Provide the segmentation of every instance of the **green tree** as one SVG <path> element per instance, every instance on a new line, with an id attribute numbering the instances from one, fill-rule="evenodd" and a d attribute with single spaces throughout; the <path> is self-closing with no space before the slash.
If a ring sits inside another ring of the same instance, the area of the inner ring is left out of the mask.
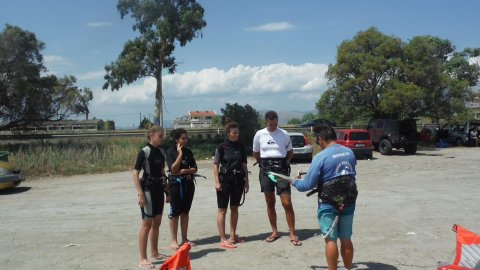
<path id="1" fill-rule="evenodd" d="M 297 125 L 302 123 L 302 120 L 298 119 L 300 118 L 294 117 L 290 119 L 289 119 L 287 123 L 290 125 Z"/>
<path id="2" fill-rule="evenodd" d="M 212 127 L 220 127 L 222 124 L 222 120 L 221 116 L 217 115 L 213 117 L 212 120 Z"/>
<path id="3" fill-rule="evenodd" d="M 307 113 L 303 115 L 301 120 L 302 122 L 302 123 L 306 121 L 315 119 L 315 115 L 312 113 Z"/>
<path id="4" fill-rule="evenodd" d="M 149 119 L 144 116 L 144 117 L 140 123 L 138 128 L 141 129 L 146 129 L 148 125 L 152 124 L 152 123 Z"/>
<path id="5" fill-rule="evenodd" d="M 76 86 L 76 78 L 73 76 L 65 76 L 57 80 L 57 84 L 54 88 L 54 93 L 55 102 L 52 104 L 58 116 L 63 119 L 70 115 L 72 113 L 76 115 L 85 114 L 87 120 L 88 119 L 89 111 L 88 104 L 93 98 L 93 93 L 89 88 L 85 88 L 81 89 Z"/>
<path id="6" fill-rule="evenodd" d="M 477 84 L 479 76 L 479 65 L 469 61 L 480 54 L 480 49 L 467 49 L 460 53 L 455 53 L 455 47 L 448 41 L 436 37 L 424 36 L 414 37 L 409 43 L 404 43 L 396 37 L 384 35 L 375 28 L 371 28 L 366 31 L 358 33 L 352 40 L 345 41 L 338 47 L 337 64 L 329 66 L 327 77 L 332 86 L 324 92 L 316 105 L 319 114 L 342 123 L 352 122 L 356 119 L 364 119 L 370 117 L 410 118 L 420 116 L 427 116 L 434 119 L 438 124 L 440 119 L 448 119 L 465 111 L 465 102 L 473 99 L 471 88 Z"/>
<path id="7" fill-rule="evenodd" d="M 104 129 L 107 130 L 115 130 L 115 122 L 112 120 L 106 120 L 104 123 Z"/>
<path id="8" fill-rule="evenodd" d="M 244 106 L 239 105 L 238 103 L 232 104 L 226 103 L 224 108 L 221 109 L 222 117 L 222 125 L 224 125 L 227 118 L 235 121 L 239 124 L 240 134 L 239 140 L 246 148 L 247 152 L 251 152 L 253 140 L 255 133 L 260 127 L 258 119 L 261 118 L 259 114 L 254 108 L 247 104 Z"/>
<path id="9" fill-rule="evenodd" d="M 204 8 L 194 0 L 119 0 L 117 6 L 122 19 L 129 14 L 135 19 L 133 30 L 140 32 L 140 36 L 126 42 L 122 51 L 115 62 L 105 66 L 106 71 L 104 89 L 119 90 L 124 83 L 129 84 L 141 78 L 152 77 L 156 79 L 155 110 L 154 123 L 163 126 L 163 103 L 162 70 L 167 68 L 169 73 L 174 73 L 178 62 L 172 54 L 177 44 L 183 47 L 194 38 L 201 36 L 200 30 L 207 25 L 204 19 Z"/>
<path id="10" fill-rule="evenodd" d="M 404 47 L 404 52 L 405 58 L 403 70 L 404 80 L 416 86 L 420 91 L 422 95 L 420 100 L 422 106 L 419 106 L 419 111 L 413 114 L 429 117 L 440 127 L 440 119 L 449 120 L 460 114 L 465 114 L 467 110 L 465 103 L 472 100 L 474 95 L 472 87 L 476 85 L 480 74 L 478 64 L 470 63 L 471 56 L 475 57 L 475 52 L 470 53 L 468 50 L 461 52 L 455 52 L 455 48 L 449 40 L 441 39 L 437 37 L 427 36 L 419 36 L 414 38 Z"/>
<path id="11" fill-rule="evenodd" d="M 4 30 L 0 34 L 0 130 L 16 129 L 50 120 L 62 120 L 72 115 L 89 114 L 88 104 L 93 98 L 92 91 L 87 88 L 81 89 L 75 86 L 76 80 L 72 75 L 60 79 L 53 75 L 43 75 L 48 71 L 43 63 L 43 58 L 41 51 L 45 48 L 45 44 L 37 39 L 34 33 L 7 24 Z"/>
<path id="12" fill-rule="evenodd" d="M 330 65 L 326 75 L 332 86 L 331 90 L 325 92 L 317 106 L 319 110 L 319 114 L 324 115 L 325 111 L 330 109 L 336 113 L 340 123 L 352 119 L 356 119 L 366 115 L 372 115 L 377 116 L 382 114 L 381 103 L 384 97 L 385 93 L 394 88 L 391 80 L 395 80 L 398 75 L 402 54 L 402 43 L 400 39 L 395 37 L 385 35 L 372 27 L 366 31 L 360 32 L 351 40 L 343 41 L 338 48 L 337 55 L 337 63 L 334 65 Z"/>

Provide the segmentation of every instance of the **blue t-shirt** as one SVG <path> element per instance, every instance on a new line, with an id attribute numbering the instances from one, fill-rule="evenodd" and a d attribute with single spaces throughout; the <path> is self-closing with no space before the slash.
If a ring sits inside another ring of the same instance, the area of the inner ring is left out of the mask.
<path id="1" fill-rule="evenodd" d="M 350 175 L 355 177 L 356 173 L 355 167 L 356 165 L 356 159 L 354 154 L 351 149 L 338 144 L 334 144 L 326 148 L 315 156 L 308 171 L 303 180 L 295 181 L 293 186 L 300 191 L 307 191 L 317 187 L 317 183 L 321 185 L 322 183 L 327 182 L 337 177 L 344 175 Z M 326 202 L 321 204 L 319 200 L 319 207 L 334 207 Z"/>

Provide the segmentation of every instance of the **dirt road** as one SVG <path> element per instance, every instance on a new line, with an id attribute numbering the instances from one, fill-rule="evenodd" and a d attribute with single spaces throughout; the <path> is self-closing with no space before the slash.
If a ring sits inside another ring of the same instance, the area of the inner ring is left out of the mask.
<path id="1" fill-rule="evenodd" d="M 398 269 L 435 269 L 437 261 L 451 259 L 455 246 L 455 234 L 450 230 L 454 223 L 460 224 L 480 234 L 480 185 L 479 174 L 480 148 L 457 148 L 441 149 L 420 149 L 416 155 L 408 156 L 398 151 L 391 156 L 382 156 L 374 152 L 374 160 L 359 160 L 357 168 L 358 174 L 357 181 L 360 192 L 354 224 L 355 265 L 357 269 L 393 270 Z M 14 190 L 0 193 L 1 216 L 0 229 L 0 269 L 138 269 L 138 256 L 137 237 L 140 221 L 140 214 L 130 172 L 33 180 L 26 181 Z M 317 236 L 318 226 L 316 219 L 316 199 L 295 191 L 292 196 L 296 215 L 297 234 L 303 242 L 302 247 L 294 247 L 290 244 L 283 210 L 277 202 L 278 224 L 283 236 L 271 244 L 262 241 L 270 232 L 263 195 L 259 190 L 257 174 L 258 170 L 250 159 L 251 189 L 240 211 L 238 233 L 248 240 L 235 250 L 226 250 L 219 248 L 216 224 L 216 200 L 213 182 L 211 161 L 199 161 L 200 174 L 207 176 L 209 180 L 197 180 L 197 189 L 190 219 L 190 238 L 198 244 L 191 250 L 192 268 L 196 270 L 207 269 L 265 269 L 269 270 L 290 269 L 326 269 L 323 238 Z M 164 216 L 160 231 L 160 252 L 170 254 L 169 244 L 168 219 Z M 309 164 L 292 165 L 292 171 L 307 168 Z"/>

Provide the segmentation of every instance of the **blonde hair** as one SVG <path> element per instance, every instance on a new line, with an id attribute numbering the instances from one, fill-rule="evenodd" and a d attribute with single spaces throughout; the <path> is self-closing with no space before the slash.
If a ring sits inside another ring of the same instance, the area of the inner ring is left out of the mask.
<path id="1" fill-rule="evenodd" d="M 164 130 L 162 127 L 161 127 L 150 123 L 146 125 L 147 133 L 147 139 L 150 140 L 153 133 L 162 132 L 163 134 Z"/>

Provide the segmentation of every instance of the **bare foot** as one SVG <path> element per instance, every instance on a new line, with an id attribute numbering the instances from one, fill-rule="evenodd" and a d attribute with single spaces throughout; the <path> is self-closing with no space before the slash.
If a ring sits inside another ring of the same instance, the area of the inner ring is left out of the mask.
<path id="1" fill-rule="evenodd" d="M 175 242 L 172 242 L 170 246 L 172 248 L 170 249 L 177 250 L 179 249 L 179 247 L 178 243 L 174 241 Z"/>
<path id="2" fill-rule="evenodd" d="M 187 239 L 187 240 L 182 242 L 182 244 L 187 243 L 189 243 L 191 247 L 195 247 L 197 245 L 195 243 Z"/>

